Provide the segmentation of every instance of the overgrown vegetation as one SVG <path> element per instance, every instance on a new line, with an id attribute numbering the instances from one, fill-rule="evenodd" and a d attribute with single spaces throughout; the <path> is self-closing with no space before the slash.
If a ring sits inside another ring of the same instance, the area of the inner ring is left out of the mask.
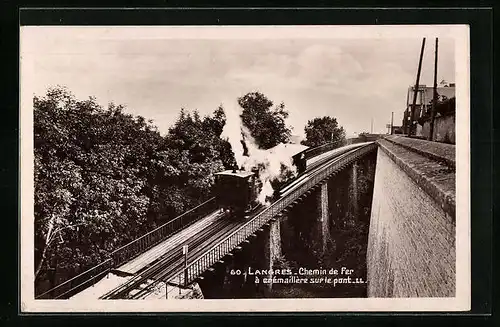
<path id="1" fill-rule="evenodd" d="M 291 128 L 286 125 L 285 121 L 289 114 L 285 109 L 284 102 L 273 108 L 273 102 L 260 92 L 252 92 L 238 98 L 238 103 L 243 109 L 241 116 L 242 122 L 248 129 L 251 135 L 255 140 L 260 149 L 270 149 L 281 143 L 287 143 L 291 135 Z"/>
<path id="2" fill-rule="evenodd" d="M 339 147 L 345 144 L 345 131 L 343 127 L 339 125 L 336 118 L 325 116 L 323 117 L 318 117 L 308 121 L 304 129 L 306 139 L 301 142 L 301 144 L 311 147 L 319 146 L 327 143 L 334 142 L 338 143 Z"/>
<path id="3" fill-rule="evenodd" d="M 201 118 L 197 112 L 189 113 L 182 110 L 177 120 L 166 135 L 162 136 L 151 122 L 140 116 L 135 117 L 126 113 L 123 106 L 111 104 L 105 109 L 93 98 L 78 100 L 64 87 L 49 89 L 45 97 L 34 97 L 35 239 L 35 266 L 37 290 L 46 289 L 104 260 L 111 251 L 171 219 L 210 196 L 213 179 L 213 173 L 234 165 L 234 156 L 228 142 L 220 138 L 225 119 L 224 108 L 217 108 L 212 115 Z"/>

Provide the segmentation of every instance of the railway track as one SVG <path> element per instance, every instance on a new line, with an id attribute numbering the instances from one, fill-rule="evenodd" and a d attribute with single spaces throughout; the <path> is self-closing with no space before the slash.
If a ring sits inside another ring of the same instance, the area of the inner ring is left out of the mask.
<path id="1" fill-rule="evenodd" d="M 367 142 L 363 143 L 359 143 L 345 146 L 344 147 L 331 150 L 332 153 L 319 159 L 314 161 L 307 166 L 306 170 L 302 172 L 293 180 L 283 185 L 283 186 L 279 192 L 281 194 L 285 192 L 289 188 L 290 188 L 303 179 L 305 179 L 310 176 L 313 171 L 317 171 L 317 167 L 318 168 L 330 161 L 337 158 L 346 153 L 370 143 L 372 142 Z"/>
<path id="2" fill-rule="evenodd" d="M 181 247 L 177 247 L 172 249 L 166 253 L 155 262 L 139 271 L 135 276 L 125 283 L 107 293 L 100 298 L 103 299 L 117 299 L 123 297 L 127 297 L 129 292 L 133 291 L 138 286 L 142 284 L 146 281 L 153 278 L 158 278 L 159 272 L 163 269 L 174 266 L 176 262 L 182 259 L 182 251 Z M 230 220 L 224 219 L 224 214 L 221 214 L 217 221 L 208 228 L 202 230 L 194 235 L 189 235 L 185 243 L 190 248 L 194 249 L 213 235 L 214 230 L 225 230 L 226 227 L 232 223 Z M 195 253 L 192 253 L 188 256 L 190 257 Z"/>
<path id="3" fill-rule="evenodd" d="M 285 197 L 296 188 L 303 184 L 321 170 L 323 169 L 323 166 L 334 160 L 337 160 L 350 154 L 356 151 L 360 147 L 372 142 L 368 142 L 366 143 L 359 143 L 352 146 L 352 147 L 341 152 L 317 161 L 307 168 L 307 170 L 302 173 L 295 179 L 287 185 L 280 190 L 279 194 L 279 198 Z"/>
<path id="4" fill-rule="evenodd" d="M 176 233 L 157 244 L 139 256 L 133 258 L 128 262 L 119 267 L 117 270 L 126 273 L 136 274 L 143 271 L 150 266 L 155 263 L 168 252 L 175 248 L 180 248 L 184 244 L 186 240 L 196 235 L 218 221 L 221 217 L 220 209 L 217 210 L 210 213 L 201 219 L 200 220 L 197 225 L 187 228 L 187 230 L 182 230 Z M 160 250 L 164 254 L 157 255 Z M 146 265 L 142 264 L 146 261 Z"/>
<path id="5" fill-rule="evenodd" d="M 182 251 L 180 248 L 170 264 L 161 264 L 153 266 L 152 272 L 149 273 L 147 277 L 150 281 L 146 287 L 135 293 L 131 294 L 128 298 L 137 299 L 148 294 L 156 284 L 162 281 L 165 281 L 174 276 L 176 272 L 182 269 L 184 265 L 184 260 Z M 218 229 L 215 234 L 210 234 L 215 230 L 213 229 L 206 231 L 206 235 L 210 235 L 209 239 L 204 241 L 196 241 L 189 245 L 190 249 L 192 247 L 196 248 L 188 256 L 188 263 L 198 256 L 202 252 L 205 247 L 204 245 L 209 246 L 221 236 L 230 231 L 238 223 L 232 222 L 228 224 L 225 224 Z"/>
<path id="6" fill-rule="evenodd" d="M 164 254 L 161 258 L 144 268 L 128 281 L 100 297 L 100 299 L 120 299 L 124 298 L 131 299 L 137 299 L 146 295 L 159 283 L 170 279 L 184 267 L 184 257 L 182 253 L 182 247 L 179 246 Z M 197 258 L 206 248 L 214 245 L 223 235 L 228 234 L 235 230 L 247 221 L 246 220 L 238 221 L 225 219 L 224 214 L 221 214 L 217 221 L 207 228 L 198 233 L 189 236 L 185 244 L 189 246 L 188 259 L 188 264 Z M 252 217 L 260 212 L 262 208 L 254 213 Z"/>

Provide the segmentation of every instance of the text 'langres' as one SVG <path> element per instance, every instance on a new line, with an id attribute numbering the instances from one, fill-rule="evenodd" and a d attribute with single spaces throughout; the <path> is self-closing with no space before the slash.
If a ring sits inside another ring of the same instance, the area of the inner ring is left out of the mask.
<path id="1" fill-rule="evenodd" d="M 310 269 L 302 267 L 298 269 L 297 273 L 293 273 L 291 269 L 254 269 L 250 267 L 242 274 L 253 275 L 299 275 L 339 275 L 339 270 L 333 268 L 329 269 Z M 343 267 L 340 270 L 340 275 L 351 275 L 354 270 Z M 239 269 L 232 269 L 230 272 L 231 275 L 241 275 L 242 271 Z"/>

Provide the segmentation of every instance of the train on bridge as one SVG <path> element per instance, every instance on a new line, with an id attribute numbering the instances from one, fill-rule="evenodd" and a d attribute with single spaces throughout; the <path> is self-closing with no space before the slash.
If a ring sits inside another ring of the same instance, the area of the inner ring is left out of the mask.
<path id="1" fill-rule="evenodd" d="M 253 212 L 262 205 L 258 200 L 259 193 L 262 189 L 262 183 L 259 178 L 259 174 L 257 169 L 250 171 L 240 170 L 236 169 L 223 171 L 215 174 L 215 183 L 216 203 L 221 209 L 228 212 L 231 217 L 235 217 L 237 219 L 243 217 L 248 219 Z"/>
<path id="2" fill-rule="evenodd" d="M 250 171 L 235 169 L 222 171 L 215 174 L 215 194 L 217 206 L 235 220 L 243 218 L 247 219 L 263 205 L 258 201 L 258 197 L 262 189 L 262 182 L 259 177 L 259 171 L 257 167 Z M 350 151 L 360 146 L 355 144 L 352 144 L 338 148 L 338 144 L 333 143 L 329 143 L 319 147 L 306 149 L 297 153 L 292 156 L 292 161 L 296 168 L 298 174 L 297 178 L 291 180 L 285 183 L 280 190 L 276 190 L 274 195 L 277 199 L 282 196 L 296 184 L 302 182 L 307 178 L 306 169 L 310 170 L 320 166 L 334 157 L 339 156 Z"/>

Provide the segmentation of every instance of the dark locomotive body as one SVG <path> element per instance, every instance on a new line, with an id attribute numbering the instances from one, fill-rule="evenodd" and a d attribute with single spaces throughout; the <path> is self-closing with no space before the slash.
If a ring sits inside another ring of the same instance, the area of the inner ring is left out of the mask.
<path id="1" fill-rule="evenodd" d="M 243 217 L 247 218 L 260 204 L 258 200 L 258 196 L 262 186 L 257 173 L 243 170 L 227 170 L 215 174 L 215 184 L 216 200 L 219 207 L 224 210 L 228 210 L 232 216 L 239 218 L 239 217 Z"/>
<path id="2" fill-rule="evenodd" d="M 306 150 L 304 150 L 292 156 L 292 159 L 293 163 L 296 167 L 299 174 L 305 171 L 306 169 Z"/>

